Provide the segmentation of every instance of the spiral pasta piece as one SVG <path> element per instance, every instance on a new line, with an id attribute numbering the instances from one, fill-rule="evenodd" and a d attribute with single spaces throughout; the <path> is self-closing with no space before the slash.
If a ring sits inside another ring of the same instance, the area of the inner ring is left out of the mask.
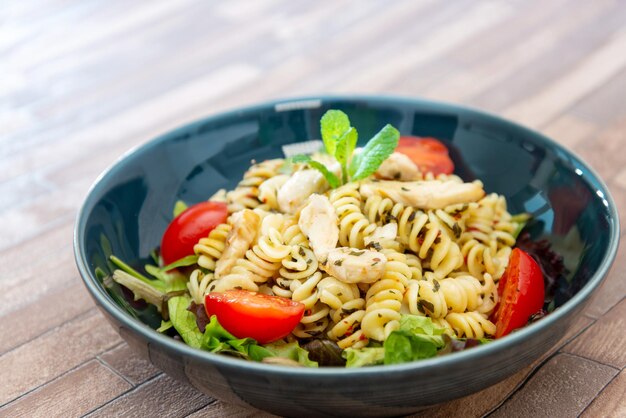
<path id="1" fill-rule="evenodd" d="M 426 280 L 419 282 L 419 285 L 416 309 L 427 314 L 432 318 L 443 318 L 451 312 L 461 313 L 475 310 L 483 303 L 482 298 L 483 287 L 477 279 L 468 275 L 464 276 L 452 277 L 437 280 L 432 273 L 426 274 Z"/>
<path id="2" fill-rule="evenodd" d="M 229 213 L 232 213 L 247 208 L 252 209 L 257 207 L 263 203 L 259 199 L 259 186 L 265 181 L 279 174 L 279 168 L 284 164 L 284 159 L 275 159 L 273 160 L 267 160 L 260 163 L 254 164 L 244 173 L 243 179 L 239 183 L 234 190 L 227 193 L 226 197 Z"/>
<path id="3" fill-rule="evenodd" d="M 319 301 L 319 292 L 317 285 L 322 279 L 322 273 L 318 271 L 308 278 L 299 280 L 292 280 L 290 286 L 292 293 L 292 300 L 300 302 L 305 305 L 305 312 L 301 320 L 292 333 L 299 338 L 310 338 L 316 336 L 321 335 L 327 327 L 329 322 L 328 316 L 330 309 L 327 305 Z"/>
<path id="4" fill-rule="evenodd" d="M 494 335 L 496 331 L 496 325 L 491 322 L 482 314 L 478 312 L 468 312 L 466 313 L 450 313 L 444 318 L 434 319 L 433 322 L 453 332 L 459 338 L 476 338 L 478 339 Z"/>
<path id="5" fill-rule="evenodd" d="M 216 262 L 221 256 L 226 244 L 226 240 L 232 228 L 230 224 L 225 223 L 219 225 L 209 233 L 208 237 L 200 239 L 194 247 L 195 254 L 198 255 L 198 265 L 209 270 L 214 271 Z"/>
<path id="6" fill-rule="evenodd" d="M 366 337 L 380 341 L 384 341 L 391 332 L 398 328 L 401 313 L 402 302 L 406 287 L 412 274 L 410 269 L 406 263 L 406 258 L 404 254 L 396 252 L 392 250 L 382 250 L 388 260 L 385 268 L 385 272 L 382 278 L 370 286 L 366 295 L 366 310 L 361 325 L 363 332 Z"/>
<path id="7" fill-rule="evenodd" d="M 360 249 L 364 248 L 364 237 L 370 235 L 377 226 L 370 223 L 361 210 L 361 197 L 358 190 L 359 186 L 358 183 L 350 183 L 331 191 L 329 199 L 336 211 L 339 221 L 339 245 Z"/>
<path id="8" fill-rule="evenodd" d="M 349 284 L 342 282 L 331 276 L 323 279 L 319 282 L 318 287 L 320 294 L 320 301 L 330 307 L 330 317 L 332 321 L 329 330 L 327 334 L 330 339 L 337 341 L 338 346 L 343 349 L 350 347 L 356 348 L 364 346 L 369 342 L 361 329 L 361 321 L 365 313 L 365 300 L 360 297 L 360 293 L 358 287 L 354 284 Z"/>
<path id="9" fill-rule="evenodd" d="M 210 282 L 214 280 L 214 275 L 210 273 L 205 275 L 200 269 L 195 269 L 191 274 L 188 282 L 187 283 L 187 288 L 193 300 L 196 304 L 204 304 L 205 295 L 210 291 L 208 290 Z"/>

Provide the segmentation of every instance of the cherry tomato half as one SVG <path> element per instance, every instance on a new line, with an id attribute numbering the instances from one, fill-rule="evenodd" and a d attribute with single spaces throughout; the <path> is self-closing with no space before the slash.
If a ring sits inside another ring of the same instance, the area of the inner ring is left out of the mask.
<path id="1" fill-rule="evenodd" d="M 421 172 L 430 172 L 434 174 L 451 174 L 454 170 L 454 165 L 449 156 L 447 147 L 440 141 L 434 138 L 422 138 L 405 136 L 400 138 L 396 151 L 406 155 L 418 166 Z"/>
<path id="2" fill-rule="evenodd" d="M 498 291 L 500 300 L 491 319 L 496 323 L 496 339 L 506 335 L 515 329 L 520 328 L 526 325 L 531 315 L 539 311 L 543 307 L 545 293 L 543 275 L 539 266 L 533 258 L 518 248 L 514 248 L 511 254 L 508 267 L 499 282 Z"/>
<path id="3" fill-rule="evenodd" d="M 205 300 L 205 308 L 208 316 L 216 315 L 219 322 L 225 329 L 238 338 L 252 338 L 263 344 L 278 340 L 288 335 L 300 321 L 303 315 L 305 307 L 302 303 L 278 296 L 272 296 L 244 290 L 230 290 L 225 292 L 213 292 L 206 295 Z"/>
<path id="4" fill-rule="evenodd" d="M 176 261 L 186 256 L 194 254 L 193 248 L 200 238 L 206 237 L 217 225 L 225 222 L 228 216 L 228 212 L 226 204 L 221 202 L 203 202 L 189 207 L 175 218 L 168 226 L 162 238 L 161 245 L 161 254 L 163 261 L 166 265 Z"/>

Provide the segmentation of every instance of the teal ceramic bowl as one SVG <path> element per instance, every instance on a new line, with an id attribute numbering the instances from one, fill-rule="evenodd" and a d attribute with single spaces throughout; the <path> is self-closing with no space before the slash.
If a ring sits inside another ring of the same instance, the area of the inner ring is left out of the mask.
<path id="1" fill-rule="evenodd" d="M 76 261 L 86 287 L 110 323 L 131 346 L 161 370 L 211 396 L 231 403 L 250 406 L 284 416 L 388 416 L 406 414 L 481 390 L 518 371 L 543 354 L 559 340 L 605 278 L 615 256 L 619 238 L 618 212 L 606 186 L 583 161 L 556 143 L 538 133 L 499 118 L 467 108 L 415 99 L 387 97 L 325 97 L 276 101 L 212 116 L 167 133 L 124 155 L 95 181 L 78 215 L 74 238 Z M 255 363 L 197 350 L 155 331 L 160 319 L 154 310 L 130 306 L 118 293 L 106 291 L 101 279 L 113 268 L 106 258 L 112 253 L 135 266 L 142 266 L 158 243 L 171 217 L 172 208 L 177 198 L 192 203 L 206 200 L 216 189 L 234 187 L 251 161 L 281 156 L 281 145 L 318 138 L 320 116 L 329 108 L 345 110 L 363 138 L 370 137 L 386 123 L 391 123 L 406 135 L 439 137 L 450 147 L 457 174 L 468 180 L 481 178 L 487 191 L 506 195 L 511 213 L 526 211 L 535 215 L 532 236 L 549 240 L 555 250 L 562 253 L 570 273 L 557 289 L 556 310 L 545 318 L 502 339 L 470 350 L 408 364 L 354 369 L 332 368 L 307 369 Z"/>

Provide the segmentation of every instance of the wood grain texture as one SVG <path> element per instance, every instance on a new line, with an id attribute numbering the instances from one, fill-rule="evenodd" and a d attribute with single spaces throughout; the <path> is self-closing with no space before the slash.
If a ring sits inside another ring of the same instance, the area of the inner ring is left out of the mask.
<path id="1" fill-rule="evenodd" d="M 622 370 L 600 394 L 588 407 L 581 416 L 587 418 L 621 417 L 626 416 L 626 371 Z"/>
<path id="2" fill-rule="evenodd" d="M 53 410 L 56 416 L 79 416 L 89 412 L 110 399 L 120 395 L 132 387 L 129 383 L 96 360 L 92 360 L 83 365 L 0 409 L 0 416 L 15 417 L 48 417 Z"/>
<path id="3" fill-rule="evenodd" d="M 584 409 L 613 378 L 618 373 L 616 369 L 582 358 L 565 354 L 559 354 L 546 363 L 524 386 L 491 415 L 492 417 L 531 416 L 535 417 L 578 416 Z"/>
<path id="4" fill-rule="evenodd" d="M 615 347 L 624 347 L 626 344 L 626 333 L 619 331 L 626 329 L 626 299 L 622 299 L 622 301 L 608 312 L 598 321 L 588 329 L 578 338 L 563 348 L 563 351 L 594 360 L 603 364 L 609 365 L 619 369 L 626 367 L 626 350 L 616 350 Z"/>
<path id="5" fill-rule="evenodd" d="M 133 354 L 98 313 L 83 287 L 74 264 L 71 243 L 74 218 L 88 188 L 98 174 L 125 151 L 179 125 L 216 112 L 271 99 L 326 93 L 379 93 L 418 96 L 479 107 L 532 126 L 579 154 L 600 174 L 614 196 L 620 214 L 622 233 L 626 232 L 626 54 L 626 9 L 622 0 L 476 1 L 405 0 L 390 2 L 382 0 L 311 2 L 280 0 L 209 2 L 194 0 L 145 2 L 105 1 L 0 1 L 0 322 L 0 416 L 81 415 L 92 411 L 93 415 L 224 416 L 267 416 L 257 411 L 245 411 L 208 398 L 171 380 Z M 537 363 L 489 389 L 430 411 L 438 416 L 455 415 L 480 416 L 495 410 L 495 415 L 517 416 L 530 411 L 529 403 L 543 411 L 602 416 L 624 415 L 624 382 L 623 371 L 626 327 L 623 321 L 626 252 L 622 244 L 611 274 L 564 341 Z M 581 389 L 579 376 L 593 376 L 592 383 Z M 48 316 L 32 315 L 46 304 Z M 42 399 L 56 398 L 51 405 Z"/>

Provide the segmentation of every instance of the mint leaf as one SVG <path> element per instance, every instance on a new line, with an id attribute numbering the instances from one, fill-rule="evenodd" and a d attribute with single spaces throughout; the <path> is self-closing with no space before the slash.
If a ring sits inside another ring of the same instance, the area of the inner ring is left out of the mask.
<path id="1" fill-rule="evenodd" d="M 331 155 L 335 156 L 336 144 L 337 140 L 351 127 L 348 116 L 343 112 L 339 110 L 330 109 L 322 117 L 320 123 L 322 139 L 327 152 Z"/>
<path id="2" fill-rule="evenodd" d="M 177 200 L 174 206 L 173 213 L 173 217 L 175 218 L 188 208 L 188 206 L 185 202 L 181 200 Z"/>
<path id="3" fill-rule="evenodd" d="M 311 167 L 320 171 L 325 178 L 329 184 L 331 188 L 335 188 L 339 187 L 341 183 L 338 177 L 333 173 L 329 171 L 325 165 L 317 161 L 312 160 L 311 156 L 305 155 L 299 155 L 292 158 L 291 161 L 294 163 L 307 163 Z"/>
<path id="4" fill-rule="evenodd" d="M 354 181 L 363 179 L 374 173 L 378 168 L 393 152 L 397 146 L 400 135 L 399 131 L 387 123 L 372 139 L 370 139 L 357 158 L 353 159 L 349 172 L 353 173 L 351 180 Z"/>
<path id="5" fill-rule="evenodd" d="M 351 127 L 336 141 L 335 157 L 342 167 L 342 176 L 343 184 L 348 183 L 348 166 L 356 145 L 358 138 L 358 134 L 355 128 Z"/>

